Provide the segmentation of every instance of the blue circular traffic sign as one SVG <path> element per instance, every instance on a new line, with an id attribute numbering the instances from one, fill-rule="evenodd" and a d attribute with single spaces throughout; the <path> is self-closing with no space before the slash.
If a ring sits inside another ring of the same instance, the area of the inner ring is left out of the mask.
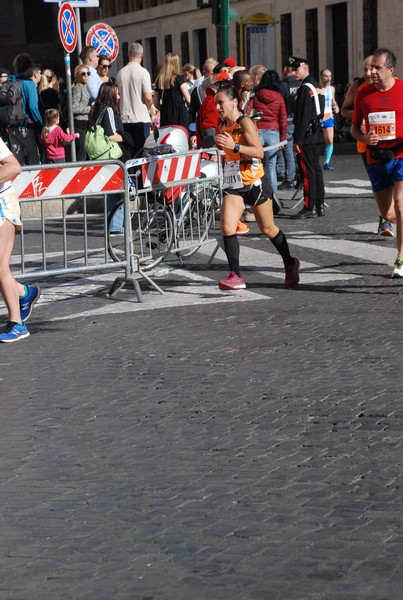
<path id="1" fill-rule="evenodd" d="M 58 19 L 58 26 L 60 38 L 64 49 L 69 53 L 73 52 L 77 43 L 77 25 L 76 16 L 73 8 L 67 3 L 63 3 L 59 10 Z"/>
<path id="2" fill-rule="evenodd" d="M 119 49 L 119 40 L 113 28 L 104 23 L 97 23 L 90 28 L 86 36 L 86 45 L 94 47 L 98 56 L 102 54 L 107 55 L 110 61 L 113 62 L 118 55 Z"/>

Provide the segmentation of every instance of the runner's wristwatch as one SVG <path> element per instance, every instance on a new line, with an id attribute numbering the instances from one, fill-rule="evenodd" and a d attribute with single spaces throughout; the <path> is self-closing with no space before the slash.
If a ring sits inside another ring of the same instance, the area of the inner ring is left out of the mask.
<path id="1" fill-rule="evenodd" d="M 240 144 L 238 143 L 236 143 L 233 149 L 234 154 L 235 153 L 238 153 L 240 149 Z"/>

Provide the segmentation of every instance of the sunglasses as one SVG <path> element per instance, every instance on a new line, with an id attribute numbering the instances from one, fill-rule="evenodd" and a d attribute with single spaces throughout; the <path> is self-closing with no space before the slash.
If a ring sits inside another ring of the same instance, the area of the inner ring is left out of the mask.
<path id="1" fill-rule="evenodd" d="M 100 64 L 99 67 L 102 68 L 107 68 L 109 70 L 111 67 L 111 65 L 107 64 L 109 65 L 105 64 Z"/>
<path id="2" fill-rule="evenodd" d="M 90 73 L 88 72 L 80 72 L 80 74 L 78 75 L 83 76 L 90 76 Z"/>

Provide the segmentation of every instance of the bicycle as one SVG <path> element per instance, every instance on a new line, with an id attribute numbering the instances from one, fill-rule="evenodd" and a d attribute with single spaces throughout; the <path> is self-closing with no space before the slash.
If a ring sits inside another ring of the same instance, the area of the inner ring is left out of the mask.
<path id="1" fill-rule="evenodd" d="M 204 186 L 202 177 L 200 182 L 189 184 L 175 196 L 175 186 L 170 187 L 156 191 L 146 191 L 141 195 L 136 194 L 136 186 L 131 180 L 131 204 L 130 213 L 132 234 L 131 245 L 133 254 L 140 256 L 141 268 L 145 271 L 153 269 L 172 251 L 182 260 L 190 257 L 198 251 L 202 242 L 208 239 L 213 224 L 215 211 L 219 204 L 219 186 L 209 182 Z M 112 259 L 117 263 L 125 259 L 124 225 L 124 205 L 122 199 L 115 206 L 108 217 L 108 251 Z M 113 231 L 111 226 L 113 221 Z"/>

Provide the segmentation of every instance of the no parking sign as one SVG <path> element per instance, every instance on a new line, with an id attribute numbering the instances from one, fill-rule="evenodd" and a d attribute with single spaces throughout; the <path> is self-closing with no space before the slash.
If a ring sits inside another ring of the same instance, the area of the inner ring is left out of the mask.
<path id="1" fill-rule="evenodd" d="M 77 25 L 76 16 L 74 10 L 69 3 L 65 3 L 59 8 L 58 19 L 58 28 L 61 41 L 64 48 L 67 53 L 72 53 L 76 47 L 77 41 Z"/>
<path id="2" fill-rule="evenodd" d="M 108 56 L 110 63 L 114 61 L 118 55 L 119 51 L 119 40 L 113 28 L 104 23 L 97 23 L 90 28 L 86 36 L 86 46 L 92 46 L 96 49 L 97 55 L 103 54 Z"/>

